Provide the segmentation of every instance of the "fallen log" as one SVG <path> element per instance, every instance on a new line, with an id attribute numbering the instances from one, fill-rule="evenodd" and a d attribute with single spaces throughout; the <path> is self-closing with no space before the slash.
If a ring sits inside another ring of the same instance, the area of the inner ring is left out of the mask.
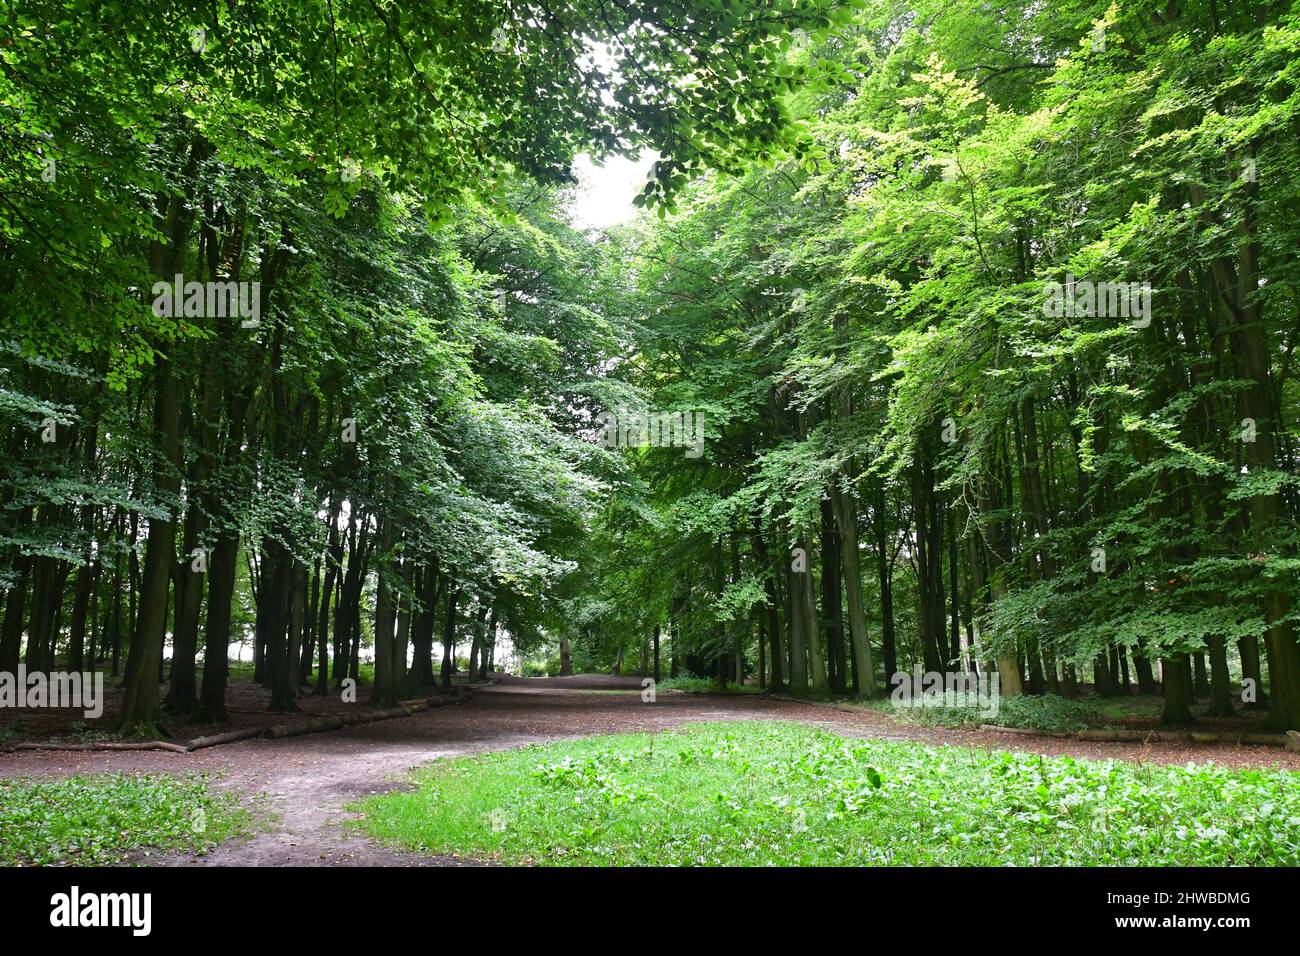
<path id="1" fill-rule="evenodd" d="M 1190 737 L 1194 742 L 1207 744 L 1214 743 L 1245 745 L 1289 747 L 1288 735 L 1280 733 L 1243 733 L 1229 734 L 1202 732 L 1191 732 Z"/>
<path id="2" fill-rule="evenodd" d="M 1237 736 L 1237 742 L 1247 744 L 1289 747 L 1288 735 L 1284 734 L 1264 733 L 1246 733 Z M 1300 750 L 1300 745 L 1294 749 Z"/>
<path id="3" fill-rule="evenodd" d="M 346 719 L 342 715 L 336 716 L 313 718 L 293 724 L 279 724 L 266 729 L 266 737 L 278 739 L 331 730 L 339 729 L 346 725 Z"/>
<path id="4" fill-rule="evenodd" d="M 979 730 L 1027 736 L 1043 736 L 1061 739 L 1073 738 L 1074 734 L 1070 732 L 1007 727 L 996 725 L 983 724 L 978 726 Z"/>
<path id="5" fill-rule="evenodd" d="M 400 705 L 380 710 L 313 718 L 294 724 L 275 725 L 267 729 L 266 736 L 276 739 L 338 729 L 345 727 L 408 716 L 425 708 L 406 705 Z"/>
<path id="6" fill-rule="evenodd" d="M 1130 742 L 1143 743 L 1176 739 L 1176 735 L 1167 731 L 1163 732 L 1152 730 L 1084 730 L 1077 733 L 1076 738 L 1080 740 L 1103 742 Z"/>
<path id="7" fill-rule="evenodd" d="M 50 750 L 57 751 L 123 751 L 146 750 L 164 750 L 182 753 L 188 752 L 185 746 L 163 741 L 144 741 L 142 742 L 101 742 L 68 744 L 52 743 L 21 742 L 8 746 L 5 750 L 18 751 Z"/>
<path id="8" fill-rule="evenodd" d="M 371 713 L 363 722 L 367 723 L 386 719 L 390 719 L 409 715 L 408 711 L 403 706 L 397 706 Z"/>
<path id="9" fill-rule="evenodd" d="M 248 728 L 195 738 L 187 742 L 185 746 L 188 751 L 193 751 L 219 745 L 263 736 L 266 728 L 258 727 L 256 728 Z"/>

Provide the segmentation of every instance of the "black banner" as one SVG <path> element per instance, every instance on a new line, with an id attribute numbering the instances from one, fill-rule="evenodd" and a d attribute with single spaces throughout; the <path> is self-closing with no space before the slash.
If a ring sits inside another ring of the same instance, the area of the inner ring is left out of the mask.
<path id="1" fill-rule="evenodd" d="M 815 913 L 836 915 L 827 922 L 852 933 L 855 918 L 872 939 L 919 939 L 917 932 L 943 933 L 945 921 L 966 940 L 980 927 L 997 934 L 1058 931 L 1150 936 L 1165 932 L 1196 933 L 1227 944 L 1238 934 L 1264 928 L 1278 932 L 1293 921 L 1295 870 L 1191 869 L 618 869 L 465 867 L 444 869 L 414 868 L 209 869 L 205 868 L 0 869 L 0 893 L 11 931 L 28 934 L 111 938 L 129 948 L 179 940 L 231 942 L 311 939 L 319 931 L 328 942 L 373 941 L 378 927 L 446 922 L 529 935 L 633 931 L 630 921 L 675 922 L 674 913 L 696 912 L 702 900 L 733 901 L 737 926 L 778 926 L 789 917 L 791 932 L 807 931 Z M 808 901 L 807 892 L 817 901 L 812 910 L 779 901 Z"/>

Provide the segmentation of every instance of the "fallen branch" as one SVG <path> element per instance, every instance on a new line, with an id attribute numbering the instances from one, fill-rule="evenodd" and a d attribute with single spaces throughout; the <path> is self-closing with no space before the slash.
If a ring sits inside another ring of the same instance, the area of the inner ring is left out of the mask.
<path id="1" fill-rule="evenodd" d="M 1076 735 L 1077 739 L 1086 741 L 1107 742 L 1126 742 L 1147 743 L 1153 741 L 1166 741 L 1175 739 L 1176 735 L 1168 732 L 1160 732 L 1153 730 L 1081 730 Z"/>
<path id="2" fill-rule="evenodd" d="M 977 728 L 982 731 L 989 731 L 1028 736 L 1043 736 L 1066 739 L 1075 737 L 1073 733 L 1065 731 L 1037 730 L 1036 729 L 1016 728 L 994 725 L 982 724 Z"/>
<path id="3" fill-rule="evenodd" d="M 164 750 L 182 753 L 189 752 L 185 746 L 163 741 L 145 741 L 143 742 L 105 742 L 68 744 L 27 742 L 13 744 L 4 749 L 11 751 L 53 750 L 58 751 L 107 751 Z"/>
<path id="4" fill-rule="evenodd" d="M 281 724 L 272 726 L 266 729 L 266 736 L 273 739 L 279 739 L 324 731 L 340 729 L 354 721 L 350 721 L 343 715 L 313 718 L 291 724 Z"/>
<path id="5" fill-rule="evenodd" d="M 264 736 L 265 728 L 249 728 L 195 738 L 185 744 L 187 751 L 191 751 L 252 738 Z"/>

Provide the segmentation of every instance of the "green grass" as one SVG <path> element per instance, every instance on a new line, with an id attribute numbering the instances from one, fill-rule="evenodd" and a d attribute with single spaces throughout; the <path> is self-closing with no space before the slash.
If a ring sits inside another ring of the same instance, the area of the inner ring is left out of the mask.
<path id="1" fill-rule="evenodd" d="M 884 713 L 900 721 L 929 726 L 960 727 L 986 724 L 1041 731 L 1073 732 L 1094 725 L 1097 711 L 1089 705 L 1046 693 L 1040 696 L 1025 696 L 1000 699 L 997 714 L 990 716 L 985 709 L 977 707 L 901 707 L 892 704 L 888 697 L 860 704 Z"/>
<path id="2" fill-rule="evenodd" d="M 601 737 L 442 761 L 415 773 L 416 789 L 370 798 L 352 808 L 365 815 L 353 824 L 386 841 L 421 851 L 495 859 L 510 863 L 605 865 L 1088 865 L 1300 865 L 1300 775 L 1285 771 L 1233 771 L 1206 764 L 1175 767 L 1088 761 L 895 742 L 853 740 L 791 722 L 700 724 L 681 731 Z"/>
<path id="3" fill-rule="evenodd" d="M 572 693 L 603 696 L 608 696 L 612 695 L 617 696 L 621 695 L 628 696 L 640 696 L 643 692 L 641 688 L 611 689 L 569 688 L 568 692 Z"/>
<path id="4" fill-rule="evenodd" d="M 905 722 L 930 726 L 959 727 L 987 724 L 1029 730 L 1074 732 L 1085 729 L 1109 729 L 1131 727 L 1134 720 L 1140 725 L 1157 723 L 1163 711 L 1163 700 L 1159 697 L 1141 696 L 1089 697 L 1073 700 L 1049 693 L 1000 699 L 997 715 L 990 715 L 979 707 L 900 707 L 893 705 L 887 695 L 872 701 L 854 702 L 855 706 L 870 708 Z M 1206 710 L 1206 702 L 1193 703 L 1193 712 L 1199 714 Z"/>
<path id="5" fill-rule="evenodd" d="M 715 679 L 686 675 L 674 678 L 670 677 L 658 682 L 656 686 L 656 691 L 674 690 L 699 693 L 761 693 L 757 685 L 740 685 L 730 681 L 725 688 L 720 687 Z"/>
<path id="6" fill-rule="evenodd" d="M 1094 726 L 1120 726 L 1126 719 L 1135 718 L 1158 720 L 1161 716 L 1163 709 L 1163 699 L 1159 696 L 1123 696 L 1093 698 L 1088 701 L 1088 707 L 1093 715 L 1092 722 Z M 1194 712 L 1199 712 L 1204 708 L 1205 700 L 1193 705 Z"/>
<path id="7" fill-rule="evenodd" d="M 0 778 L 0 864 L 13 866 L 62 864 L 97 865 L 118 863 L 155 852 L 180 851 L 202 854 L 227 838 L 252 832 L 255 817 L 230 795 L 212 793 L 205 775 L 111 774 L 62 778 Z"/>

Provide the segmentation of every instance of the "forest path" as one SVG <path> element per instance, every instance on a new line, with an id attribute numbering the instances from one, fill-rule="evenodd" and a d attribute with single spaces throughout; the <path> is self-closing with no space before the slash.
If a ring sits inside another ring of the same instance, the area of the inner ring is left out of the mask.
<path id="1" fill-rule="evenodd" d="M 848 712 L 821 705 L 769 699 L 756 695 L 705 695 L 661 691 L 654 703 L 641 702 L 639 679 L 587 675 L 571 678 L 539 679 L 506 678 L 495 686 L 477 689 L 468 703 L 332 732 L 281 739 L 259 739 L 181 755 L 165 752 L 25 752 L 0 756 L 0 776 L 88 773 L 114 771 L 190 771 L 217 774 L 216 786 L 266 793 L 276 821 L 250 839 L 226 843 L 202 858 L 180 853 L 136 860 L 156 865 L 241 866 L 314 865 L 457 865 L 466 861 L 393 850 L 343 828 L 347 803 L 402 786 L 403 775 L 413 767 L 434 759 L 585 736 L 661 730 L 702 721 L 761 719 L 799 720 L 854 737 L 920 741 L 1081 757 L 1141 760 L 1163 763 L 1211 760 L 1229 766 L 1281 766 L 1300 771 L 1300 755 L 1266 747 L 1143 745 L 1084 742 L 902 724 L 877 711 Z"/>

